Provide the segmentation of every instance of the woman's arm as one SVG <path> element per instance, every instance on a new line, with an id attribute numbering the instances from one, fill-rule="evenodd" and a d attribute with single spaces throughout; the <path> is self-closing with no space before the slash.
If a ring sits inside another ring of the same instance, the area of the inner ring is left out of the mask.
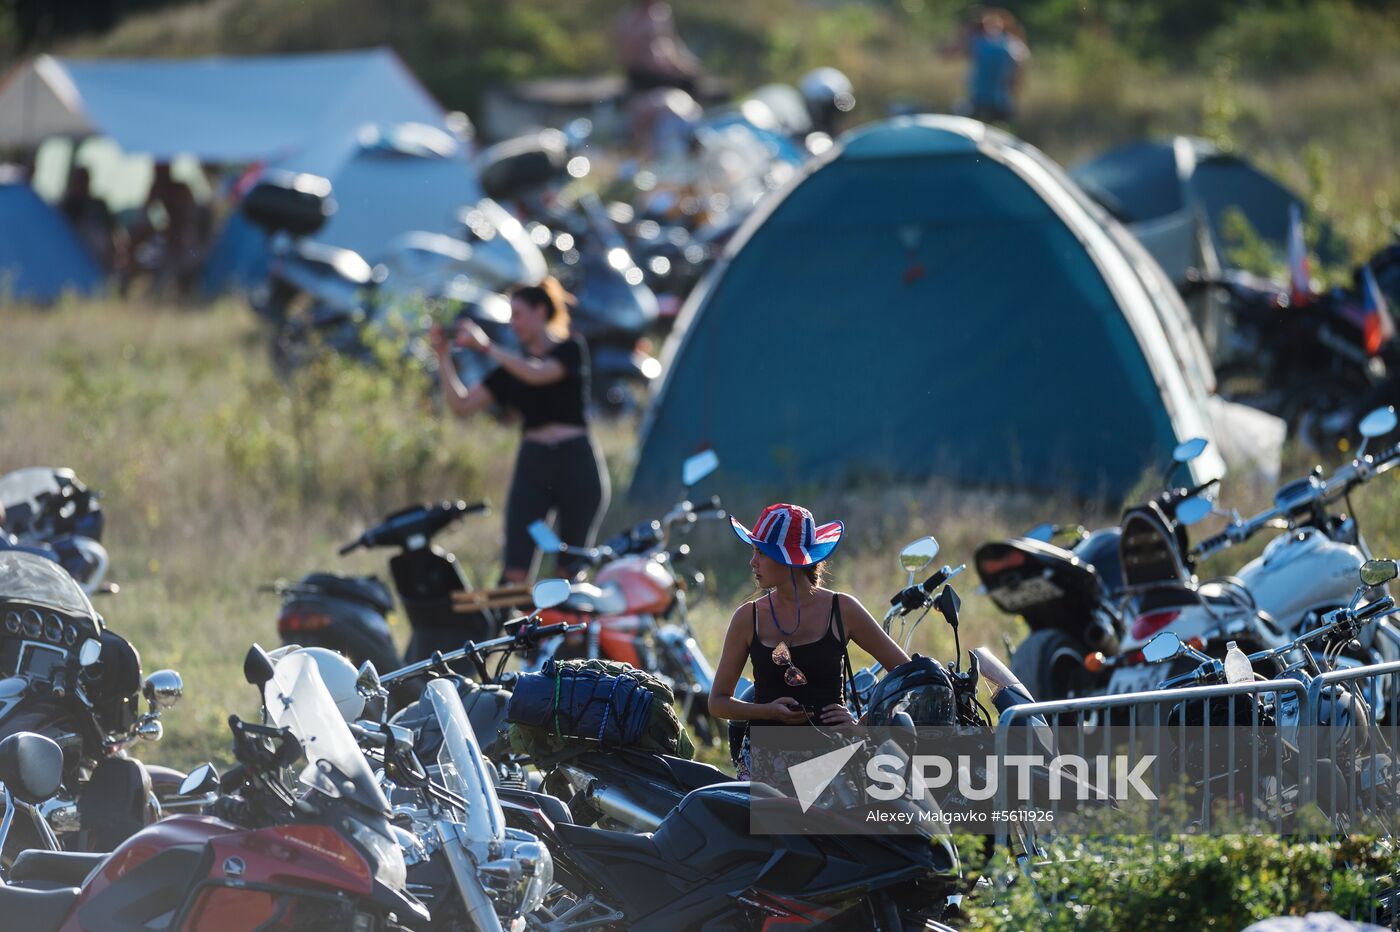
<path id="1" fill-rule="evenodd" d="M 908 656 L 855 597 L 842 592 L 839 596 L 842 614 L 849 638 L 871 655 L 887 671 L 909 661 Z"/>
<path id="2" fill-rule="evenodd" d="M 533 386 L 543 386 L 558 382 L 565 378 L 567 372 L 565 366 L 557 358 L 549 357 L 540 359 L 526 358 L 494 343 L 488 343 L 484 353 L 497 363 L 500 367 L 523 383 Z"/>
<path id="3" fill-rule="evenodd" d="M 491 406 L 495 403 L 495 398 L 489 388 L 482 384 L 470 390 L 462 381 L 451 356 L 451 346 L 436 327 L 432 339 L 438 358 L 439 376 L 443 391 L 444 400 L 451 411 L 459 417 L 465 417 Z"/>
<path id="4" fill-rule="evenodd" d="M 744 605 L 737 609 L 731 619 L 709 697 L 708 712 L 719 718 L 744 721 L 773 720 L 788 722 L 804 722 L 808 720 L 807 714 L 795 700 L 785 697 L 766 704 L 761 704 L 735 699 L 733 693 L 748 656 L 752 628 L 747 619 Z"/>

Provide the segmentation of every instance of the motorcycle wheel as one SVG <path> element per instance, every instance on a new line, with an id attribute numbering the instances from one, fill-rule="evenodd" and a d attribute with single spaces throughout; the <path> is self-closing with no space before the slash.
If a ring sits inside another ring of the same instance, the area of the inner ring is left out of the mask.
<path id="1" fill-rule="evenodd" d="M 1082 642 L 1059 629 L 1042 629 L 1031 632 L 1016 648 L 1011 659 L 1012 670 L 1037 701 L 1052 701 L 1087 694 L 1093 691 L 1093 677 L 1084 668 L 1083 662 L 1087 649 Z"/>

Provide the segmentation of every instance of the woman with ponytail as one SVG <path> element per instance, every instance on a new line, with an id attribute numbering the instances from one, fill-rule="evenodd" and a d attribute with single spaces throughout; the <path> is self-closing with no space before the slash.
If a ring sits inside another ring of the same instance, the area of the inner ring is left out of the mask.
<path id="1" fill-rule="evenodd" d="M 609 500 L 610 488 L 603 457 L 587 427 L 585 405 L 588 395 L 589 365 L 585 345 L 569 333 L 569 306 L 574 300 L 552 276 L 538 286 L 520 286 L 511 294 L 511 327 L 523 351 L 518 353 L 492 342 L 474 321 L 463 321 L 456 335 L 456 344 L 487 356 L 498 365 L 478 386 L 469 389 L 461 380 L 451 359 L 451 343 L 440 327 L 433 327 L 432 341 L 438 358 L 445 400 L 449 408 L 461 418 L 495 405 L 517 412 L 522 420 L 522 439 L 506 504 L 503 583 L 521 583 L 527 580 L 535 550 L 528 525 L 555 512 L 557 535 L 569 545 L 590 546 Z"/>

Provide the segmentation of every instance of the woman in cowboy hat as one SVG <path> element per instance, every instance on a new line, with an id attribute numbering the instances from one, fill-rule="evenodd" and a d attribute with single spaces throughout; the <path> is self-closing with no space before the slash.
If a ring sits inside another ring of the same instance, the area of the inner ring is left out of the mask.
<path id="1" fill-rule="evenodd" d="M 855 597 L 823 588 L 824 562 L 840 542 L 844 526 L 838 521 L 818 526 L 806 508 L 783 503 L 766 507 L 751 531 L 731 516 L 731 525 L 739 537 L 753 548 L 749 566 L 763 594 L 739 607 L 731 617 L 709 701 L 710 714 L 733 721 L 769 724 L 851 724 L 855 719 L 845 702 L 849 663 L 846 644 L 852 640 L 888 670 L 910 660 Z M 750 701 L 732 695 L 747 660 L 753 664 L 754 695 Z M 747 754 L 735 749 L 740 779 L 747 779 Z"/>

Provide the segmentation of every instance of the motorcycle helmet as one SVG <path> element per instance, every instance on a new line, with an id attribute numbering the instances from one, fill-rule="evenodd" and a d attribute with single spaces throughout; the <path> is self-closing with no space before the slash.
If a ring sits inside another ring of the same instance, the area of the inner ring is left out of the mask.
<path id="1" fill-rule="evenodd" d="M 827 132 L 832 132 L 839 114 L 850 112 L 854 108 L 855 99 L 851 82 L 845 74 L 833 67 L 821 67 L 801 77 L 798 87 L 815 128 Z"/>
<path id="2" fill-rule="evenodd" d="M 890 671 L 875 687 L 871 695 L 867 721 L 871 726 L 890 726 L 896 713 L 902 711 L 908 714 L 915 724 L 921 726 L 950 726 L 956 724 L 956 697 L 950 675 L 936 660 L 916 655 L 911 660 Z"/>
<path id="3" fill-rule="evenodd" d="M 319 674 L 345 722 L 354 722 L 362 715 L 366 701 L 356 688 L 358 671 L 343 655 L 331 649 L 320 647 L 301 648 L 300 652 L 310 656 L 317 665 Z"/>

